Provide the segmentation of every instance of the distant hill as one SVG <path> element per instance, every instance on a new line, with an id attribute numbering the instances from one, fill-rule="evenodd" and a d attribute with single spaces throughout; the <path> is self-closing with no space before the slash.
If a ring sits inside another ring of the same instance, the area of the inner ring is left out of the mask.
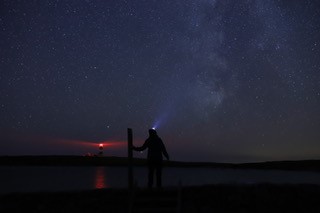
<path id="1" fill-rule="evenodd" d="M 123 157 L 98 157 L 76 156 L 0 156 L 0 166 L 127 166 L 128 162 L 127 158 Z M 218 168 L 248 169 L 265 169 L 288 170 L 297 170 L 320 171 L 320 160 L 303 160 L 299 161 L 272 161 L 268 162 L 248 163 L 225 163 L 203 162 L 192 162 L 170 161 L 164 161 L 165 166 L 170 167 L 195 167 Z M 133 163 L 134 166 L 146 166 L 146 159 L 134 158 Z"/>

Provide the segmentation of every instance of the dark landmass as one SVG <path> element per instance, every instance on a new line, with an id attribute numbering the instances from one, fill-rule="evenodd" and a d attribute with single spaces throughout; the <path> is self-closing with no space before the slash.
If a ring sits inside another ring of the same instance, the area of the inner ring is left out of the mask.
<path id="1" fill-rule="evenodd" d="M 76 156 L 0 156 L 0 165 L 5 166 L 127 166 L 128 164 L 127 158 L 121 157 L 98 157 Z M 299 170 L 316 171 L 320 171 L 320 160 L 302 160 L 300 161 L 272 161 L 268 162 L 246 163 L 241 163 L 237 164 L 233 163 L 224 163 L 202 162 L 190 162 L 168 161 L 164 161 L 165 166 L 170 167 L 193 167 L 220 168 L 247 169 L 265 169 L 288 170 Z M 146 159 L 134 158 L 133 163 L 134 166 L 146 166 Z"/>
<path id="2" fill-rule="evenodd" d="M 235 213 L 239 212 L 254 213 L 290 213 L 301 212 L 316 213 L 320 212 L 320 205 L 319 201 L 320 193 L 320 185 L 283 185 L 271 184 L 241 185 L 219 184 L 217 185 L 209 185 L 189 187 L 166 188 L 161 190 L 136 189 L 133 197 L 127 189 L 107 189 L 66 192 L 48 192 L 26 193 L 17 193 L 0 196 L 0 212 L 39 212 L 43 213 L 52 212 L 75 212 L 79 213 L 84 212 L 182 212 L 186 213 L 193 212 L 202 212 Z"/>

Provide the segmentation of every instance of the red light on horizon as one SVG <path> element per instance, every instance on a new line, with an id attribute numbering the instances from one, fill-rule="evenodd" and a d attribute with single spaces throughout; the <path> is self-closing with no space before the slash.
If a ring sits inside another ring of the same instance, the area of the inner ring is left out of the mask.
<path id="1" fill-rule="evenodd" d="M 122 141 L 116 141 L 108 140 L 96 142 L 94 141 L 74 140 L 68 139 L 49 139 L 51 140 L 46 140 L 48 141 L 62 144 L 67 145 L 77 145 L 91 147 L 97 147 L 104 149 L 102 148 L 111 147 L 120 147 L 125 146 L 126 143 Z"/>

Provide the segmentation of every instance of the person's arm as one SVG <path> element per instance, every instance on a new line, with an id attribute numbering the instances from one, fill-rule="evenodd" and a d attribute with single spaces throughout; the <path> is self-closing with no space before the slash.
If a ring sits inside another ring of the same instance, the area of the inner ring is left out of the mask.
<path id="1" fill-rule="evenodd" d="M 162 141 L 161 140 L 162 146 L 162 152 L 164 156 L 165 156 L 167 160 L 169 160 L 169 156 L 165 147 Z"/>
<path id="2" fill-rule="evenodd" d="M 144 146 L 138 147 L 133 146 L 133 150 L 137 151 L 141 151 L 145 150 L 148 146 L 148 140 L 146 140 L 144 144 L 142 145 Z"/>

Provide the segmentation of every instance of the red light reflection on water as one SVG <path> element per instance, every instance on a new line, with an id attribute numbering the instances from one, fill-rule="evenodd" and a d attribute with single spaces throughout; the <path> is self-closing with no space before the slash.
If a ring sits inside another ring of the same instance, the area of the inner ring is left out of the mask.
<path id="1" fill-rule="evenodd" d="M 97 167 L 96 170 L 95 177 L 94 181 L 95 179 L 94 187 L 97 189 L 102 189 L 107 187 L 106 184 L 105 172 L 105 168 L 103 167 Z"/>

